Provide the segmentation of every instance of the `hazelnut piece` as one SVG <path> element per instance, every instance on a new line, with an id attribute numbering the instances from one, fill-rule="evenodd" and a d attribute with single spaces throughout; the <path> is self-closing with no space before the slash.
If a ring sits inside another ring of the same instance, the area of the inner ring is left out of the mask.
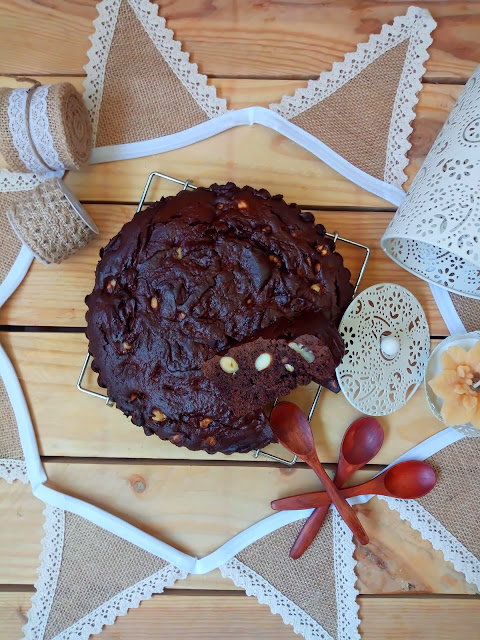
<path id="1" fill-rule="evenodd" d="M 123 348 L 126 352 L 127 351 L 131 350 L 132 346 L 128 343 L 126 342 L 127 341 L 123 342 Z"/>
<path id="2" fill-rule="evenodd" d="M 177 247 L 176 250 L 176 257 L 179 261 L 180 260 L 183 258 L 183 252 L 181 247 Z"/>
<path id="3" fill-rule="evenodd" d="M 275 266 L 280 267 L 282 266 L 282 263 L 280 258 L 279 257 L 272 254 L 270 254 L 269 257 L 270 262 L 272 262 Z"/>
<path id="4" fill-rule="evenodd" d="M 248 209 L 248 204 L 243 200 L 239 200 L 237 204 L 238 209 Z"/>
<path id="5" fill-rule="evenodd" d="M 171 437 L 171 441 L 174 442 L 180 441 L 181 435 L 180 433 L 176 433 Z"/>
<path id="6" fill-rule="evenodd" d="M 216 442 L 217 442 L 216 438 L 212 436 L 208 436 L 204 441 L 207 446 L 211 447 L 215 446 Z"/>
<path id="7" fill-rule="evenodd" d="M 113 292 L 114 289 L 116 285 L 117 284 L 115 279 L 112 279 L 107 285 L 107 290 L 109 293 Z"/>
<path id="8" fill-rule="evenodd" d="M 219 364 L 223 371 L 230 374 L 235 374 L 239 370 L 239 366 L 236 360 L 232 358 L 227 356 L 223 356 L 220 360 Z"/>
<path id="9" fill-rule="evenodd" d="M 302 356 L 305 361 L 310 364 L 314 362 L 315 356 L 313 352 L 301 344 L 295 342 L 291 342 L 287 345 Z"/>
<path id="10" fill-rule="evenodd" d="M 213 419 L 209 417 L 204 417 L 200 422 L 200 427 L 203 428 L 207 428 L 213 421 Z"/>
<path id="11" fill-rule="evenodd" d="M 162 422 L 166 420 L 166 416 L 163 412 L 158 409 L 154 409 L 153 411 L 152 420 L 158 422 Z"/>
<path id="12" fill-rule="evenodd" d="M 260 372 L 266 369 L 272 364 L 272 359 L 273 361 L 272 355 L 266 352 L 261 354 L 256 358 L 254 366 L 255 366 L 256 370 Z"/>

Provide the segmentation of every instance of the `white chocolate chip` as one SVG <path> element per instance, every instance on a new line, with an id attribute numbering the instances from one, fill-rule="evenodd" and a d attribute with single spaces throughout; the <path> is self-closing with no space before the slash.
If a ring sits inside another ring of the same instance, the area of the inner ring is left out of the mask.
<path id="1" fill-rule="evenodd" d="M 248 204 L 243 200 L 239 200 L 237 204 L 238 209 L 248 209 Z"/>
<path id="2" fill-rule="evenodd" d="M 227 356 L 223 356 L 220 360 L 220 366 L 224 372 L 231 374 L 235 374 L 238 370 L 239 366 L 235 359 Z"/>
<path id="3" fill-rule="evenodd" d="M 152 420 L 158 422 L 162 422 L 166 420 L 166 415 L 161 411 L 157 409 L 154 409 L 152 417 Z"/>
<path id="4" fill-rule="evenodd" d="M 157 309 L 158 307 L 158 301 L 156 297 L 152 297 L 150 301 L 151 308 L 153 309 Z"/>
<path id="5" fill-rule="evenodd" d="M 123 344 L 123 348 L 126 352 L 127 351 L 131 350 L 132 346 L 129 343 L 125 342 Z"/>
<path id="6" fill-rule="evenodd" d="M 306 362 L 310 364 L 314 362 L 315 357 L 312 351 L 302 345 L 295 342 L 291 342 L 287 345 L 301 355 Z"/>
<path id="7" fill-rule="evenodd" d="M 316 283 L 310 286 L 311 289 L 316 292 L 320 292 L 321 290 L 321 288 L 319 284 Z"/>
<path id="8" fill-rule="evenodd" d="M 294 367 L 291 364 L 287 363 L 286 365 L 285 363 L 285 368 L 288 372 L 292 373 L 294 371 Z"/>
<path id="9" fill-rule="evenodd" d="M 269 353 L 262 353 L 256 358 L 255 362 L 255 366 L 256 370 L 260 372 L 266 369 L 271 365 L 272 361 L 272 355 Z"/>
<path id="10" fill-rule="evenodd" d="M 178 260 L 181 260 L 183 257 L 183 253 L 182 248 L 178 247 L 176 250 L 176 255 Z"/>

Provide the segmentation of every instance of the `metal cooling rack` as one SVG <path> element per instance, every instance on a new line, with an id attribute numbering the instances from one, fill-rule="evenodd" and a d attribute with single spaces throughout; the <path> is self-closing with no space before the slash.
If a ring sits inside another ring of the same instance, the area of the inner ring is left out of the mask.
<path id="1" fill-rule="evenodd" d="M 182 186 L 183 190 L 189 189 L 193 190 L 197 188 L 195 185 L 191 184 L 189 180 L 180 180 L 159 172 L 152 172 L 149 176 L 147 180 L 137 208 L 135 212 L 140 212 L 145 203 L 146 197 L 151 185 L 153 179 L 156 177 L 167 180 Z M 337 233 L 326 233 L 327 236 L 333 239 L 335 243 L 338 241 L 357 247 L 365 252 L 365 256 L 355 284 L 353 295 L 355 296 L 356 292 L 364 274 L 370 255 L 370 249 L 365 245 L 342 237 Z M 77 381 L 77 389 L 82 392 L 101 399 L 109 406 L 114 406 L 108 395 L 87 388 L 82 386 L 85 374 L 91 358 L 90 353 L 87 353 L 81 369 L 79 377 Z M 287 466 L 293 466 L 297 460 L 296 454 L 290 461 L 262 450 L 255 450 L 253 455 L 256 460 L 259 456 L 263 456 Z M 308 413 L 308 421 L 310 422 L 314 413 L 321 393 L 323 388 L 319 385 Z M 277 404 L 278 398 L 273 402 L 273 407 Z"/>

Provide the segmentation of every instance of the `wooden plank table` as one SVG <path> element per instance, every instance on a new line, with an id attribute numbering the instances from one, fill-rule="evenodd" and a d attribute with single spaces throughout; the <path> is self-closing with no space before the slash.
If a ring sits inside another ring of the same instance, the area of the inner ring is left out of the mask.
<path id="1" fill-rule="evenodd" d="M 145 437 L 118 412 L 76 392 L 75 380 L 85 352 L 83 298 L 91 287 L 99 248 L 131 217 L 149 171 L 157 169 L 202 185 L 229 179 L 283 193 L 286 199 L 312 209 L 326 227 L 371 246 L 373 253 L 362 287 L 384 280 L 404 285 L 418 297 L 427 314 L 433 343 L 448 332 L 426 285 L 392 263 L 381 251 L 378 240 L 393 214 L 391 205 L 351 184 L 300 147 L 272 131 L 258 126 L 231 130 L 193 146 L 157 156 L 93 166 L 65 177 L 97 222 L 101 232 L 97 240 L 62 265 L 47 268 L 35 261 L 22 285 L 0 311 L 0 340 L 14 363 L 26 395 L 51 486 L 94 502 L 188 553 L 199 556 L 209 553 L 236 533 L 270 513 L 268 505 L 271 498 L 316 487 L 313 476 L 302 464 L 290 469 L 243 455 L 210 457 Z M 280 2 L 171 0 L 161 10 L 202 72 L 210 76 L 231 107 L 269 104 L 314 77 L 409 6 L 407 2 Z M 449 639 L 479 636 L 480 598 L 448 562 L 380 500 L 357 508 L 373 543 L 356 551 L 362 638 L 369 640 L 390 638 Z M 187 638 L 294 638 L 292 629 L 215 572 L 177 583 L 166 595 L 155 597 L 104 630 L 102 638 L 129 640 L 140 637 Z M 95 8 L 95 0 L 44 2 L 0 0 L 0 69 L 2 86 L 23 86 L 14 75 L 38 76 L 43 83 L 66 79 L 81 87 Z M 480 2 L 424 1 L 437 23 L 415 121 L 408 173 L 411 181 L 480 56 Z M 35 580 L 42 535 L 42 505 L 21 483 L 0 483 L 0 634 L 4 640 L 18 640 Z M 386 431 L 385 445 L 372 466 L 358 475 L 364 479 L 418 442 L 443 428 L 430 414 L 421 388 L 405 408 L 381 421 Z M 335 462 L 343 429 L 359 414 L 341 396 L 323 395 L 313 422 L 320 458 L 327 463 Z M 295 399 L 307 406 L 314 389 L 296 391 Z M 359 256 L 345 251 L 345 258 L 352 271 L 359 268 Z"/>

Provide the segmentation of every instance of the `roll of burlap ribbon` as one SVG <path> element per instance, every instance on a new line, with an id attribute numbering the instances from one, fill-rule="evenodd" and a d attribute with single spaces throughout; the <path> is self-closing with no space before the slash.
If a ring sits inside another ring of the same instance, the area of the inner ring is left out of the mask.
<path id="1" fill-rule="evenodd" d="M 22 242 L 28 246 L 37 258 L 45 264 L 60 263 L 79 249 L 89 243 L 98 230 L 93 220 L 65 184 L 56 177 L 40 184 L 30 191 L 23 192 L 12 204 L 7 212 L 7 216 L 15 232 Z"/>
<path id="2" fill-rule="evenodd" d="M 0 88 L 0 152 L 12 170 L 42 173 L 52 170 L 78 169 L 88 163 L 92 145 L 92 128 L 89 114 L 81 96 L 71 84 L 66 82 L 54 85 L 40 85 L 23 89 Z"/>

